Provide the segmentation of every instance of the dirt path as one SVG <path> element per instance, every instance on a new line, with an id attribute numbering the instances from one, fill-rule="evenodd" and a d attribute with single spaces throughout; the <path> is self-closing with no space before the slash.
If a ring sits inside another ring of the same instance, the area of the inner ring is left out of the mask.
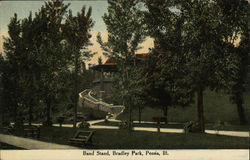
<path id="1" fill-rule="evenodd" d="M 22 148 L 27 149 L 79 149 L 76 147 L 65 145 L 61 145 L 52 143 L 44 142 L 37 140 L 26 138 L 19 137 L 11 135 L 8 135 L 0 134 L 0 142 L 8 144 Z"/>

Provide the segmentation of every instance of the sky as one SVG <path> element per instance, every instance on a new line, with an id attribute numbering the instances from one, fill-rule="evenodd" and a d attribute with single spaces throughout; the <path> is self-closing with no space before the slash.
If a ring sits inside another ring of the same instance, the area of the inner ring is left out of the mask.
<path id="1" fill-rule="evenodd" d="M 104 41 L 107 40 L 108 34 L 106 30 L 106 27 L 102 19 L 102 17 L 107 10 L 108 5 L 107 1 L 103 0 L 80 0 L 76 1 L 64 1 L 65 4 L 70 3 L 69 9 L 71 9 L 73 13 L 74 14 L 75 14 L 81 10 L 84 5 L 88 8 L 88 7 L 92 7 L 92 17 L 95 22 L 95 24 L 91 32 L 92 32 L 92 36 L 91 41 L 94 45 L 89 47 L 90 50 L 98 53 L 93 57 L 89 63 L 94 64 L 98 63 L 97 62 L 97 58 L 101 56 L 105 61 L 106 58 L 102 55 L 102 51 L 99 44 L 96 41 L 96 36 L 98 32 L 101 32 Z M 29 14 L 30 12 L 34 13 L 38 11 L 40 7 L 44 4 L 44 1 L 40 0 L 34 1 L 29 1 L 25 0 L 21 1 L 12 1 L 8 0 L 10 1 L 0 1 L 0 53 L 3 52 L 3 36 L 7 37 L 8 35 L 8 27 L 7 27 L 10 21 L 10 18 L 14 16 L 14 13 L 17 13 L 19 19 L 26 18 Z M 137 52 L 140 53 L 144 53 L 148 52 L 148 48 L 152 47 L 153 43 L 152 39 L 147 39 L 142 45 L 142 49 Z"/>

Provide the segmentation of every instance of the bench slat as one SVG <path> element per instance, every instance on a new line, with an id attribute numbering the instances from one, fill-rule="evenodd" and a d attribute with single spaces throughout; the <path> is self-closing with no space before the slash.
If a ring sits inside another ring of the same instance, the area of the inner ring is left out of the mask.
<path id="1" fill-rule="evenodd" d="M 74 137 L 69 140 L 70 143 L 79 144 L 86 145 L 84 144 L 92 143 L 92 137 L 95 131 L 77 131 Z M 86 135 L 86 133 L 89 135 L 85 136 L 81 135 L 84 134 Z"/>

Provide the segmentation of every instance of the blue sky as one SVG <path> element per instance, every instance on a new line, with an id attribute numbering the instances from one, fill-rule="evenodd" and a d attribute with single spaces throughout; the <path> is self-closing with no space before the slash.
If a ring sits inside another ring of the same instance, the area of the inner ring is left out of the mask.
<path id="1" fill-rule="evenodd" d="M 11 17 L 13 17 L 14 13 L 17 13 L 19 18 L 24 18 L 28 16 L 30 11 L 34 12 L 38 11 L 38 9 L 45 3 L 42 1 L 2 1 L 0 7 L 0 29 L 3 30 L 7 30 L 7 26 L 9 22 Z M 80 0 L 82 1 L 64 1 L 65 4 L 69 3 L 72 4 L 68 7 L 73 11 L 73 15 L 74 14 L 81 10 L 84 5 L 87 7 L 92 7 L 92 16 L 95 22 L 95 25 L 93 29 L 96 31 L 104 31 L 106 30 L 105 25 L 102 20 L 102 16 L 106 11 L 107 13 L 107 8 L 108 4 L 107 1 L 86 1 Z"/>
<path id="2" fill-rule="evenodd" d="M 88 7 L 92 7 L 92 17 L 95 23 L 95 24 L 92 30 L 92 38 L 91 40 L 93 44 L 89 49 L 93 51 L 93 52 L 97 52 L 98 54 L 94 56 L 91 63 L 96 63 L 97 60 L 99 56 L 102 56 L 105 60 L 105 58 L 102 54 L 102 52 L 99 45 L 96 41 L 96 36 L 98 32 L 101 32 L 104 39 L 104 40 L 107 39 L 107 34 L 106 27 L 102 19 L 102 17 L 107 10 L 108 4 L 106 0 L 92 0 L 94 1 L 81 0 L 75 1 L 77 0 L 73 1 L 64 1 L 65 4 L 70 3 L 69 9 L 71 9 L 73 13 L 74 14 L 75 14 L 81 10 L 84 5 L 88 8 Z M 8 27 L 7 27 L 10 21 L 10 18 L 14 16 L 14 13 L 17 13 L 19 19 L 21 19 L 27 17 L 31 11 L 33 14 L 39 10 L 44 3 L 45 2 L 41 0 L 33 1 L 29 1 L 25 0 L 19 1 L 12 1 L 8 0 L 10 1 L 0 1 L 0 53 L 3 52 L 2 45 L 3 41 L 2 36 L 7 36 L 8 34 Z M 152 46 L 152 40 L 147 40 L 146 45 L 146 46 Z M 148 47 L 145 48 L 145 49 L 140 52 L 147 52 L 148 48 Z"/>

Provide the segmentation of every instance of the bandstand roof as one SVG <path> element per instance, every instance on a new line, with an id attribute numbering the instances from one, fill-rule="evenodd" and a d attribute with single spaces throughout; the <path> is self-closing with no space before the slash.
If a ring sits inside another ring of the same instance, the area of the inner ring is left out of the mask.
<path id="1" fill-rule="evenodd" d="M 91 69 L 98 71 L 109 72 L 116 72 L 117 70 L 117 64 L 113 59 L 109 58 L 109 60 L 108 58 L 104 64 L 92 66 Z M 144 54 L 136 54 L 136 58 L 139 60 L 141 60 L 148 59 L 149 55 L 146 53 L 142 53 Z"/>
<path id="2" fill-rule="evenodd" d="M 90 68 L 97 71 L 109 72 L 113 72 L 117 71 L 117 65 L 115 61 L 111 59 L 108 59 L 105 63 L 100 65 L 101 64 L 93 66 Z"/>

